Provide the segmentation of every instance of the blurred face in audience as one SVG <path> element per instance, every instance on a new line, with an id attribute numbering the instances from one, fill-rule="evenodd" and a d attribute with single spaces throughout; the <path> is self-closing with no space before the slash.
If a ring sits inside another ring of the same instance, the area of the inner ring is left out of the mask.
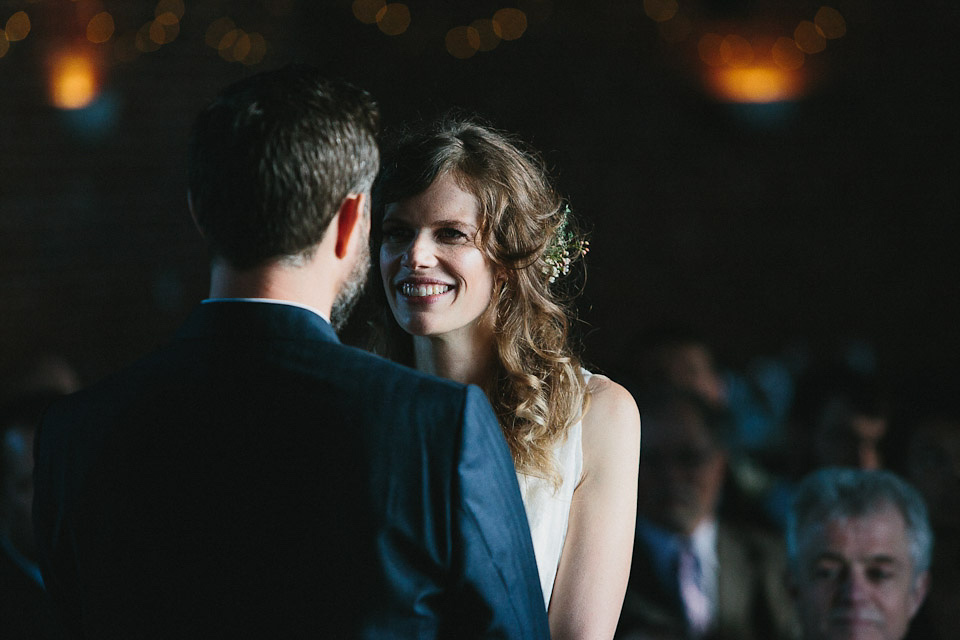
<path id="1" fill-rule="evenodd" d="M 713 407 L 723 407 L 726 403 L 726 388 L 715 367 L 711 353 L 706 346 L 698 344 L 684 344 L 662 348 L 659 355 L 660 365 L 668 381 L 678 387 L 689 390 L 697 394 Z"/>
<path id="2" fill-rule="evenodd" d="M 943 419 L 938 419 L 922 424 L 913 432 L 909 446 L 907 470 L 910 479 L 924 497 L 929 508 L 931 520 L 935 528 L 960 530 L 960 421 Z"/>
<path id="3" fill-rule="evenodd" d="M 826 524 L 809 527 L 800 532 L 798 563 L 792 581 L 804 634 L 804 640 L 900 640 L 905 636 L 910 622 L 923 600 L 927 586 L 927 573 L 916 575 L 910 554 L 905 521 L 898 509 L 890 505 L 861 517 L 831 519 Z"/>
<path id="4" fill-rule="evenodd" d="M 814 442 L 819 466 L 850 466 L 868 470 L 884 468 L 884 463 L 881 446 L 887 432 L 887 419 L 883 416 L 873 416 L 857 411 L 841 399 L 827 404 L 816 430 Z"/>
<path id="5" fill-rule="evenodd" d="M 644 441 L 641 456 L 638 509 L 641 514 L 662 526 L 680 533 L 689 534 L 703 521 L 713 517 L 722 486 L 726 465 L 726 454 L 715 444 L 701 415 L 695 408 L 684 402 L 674 402 L 652 415 L 644 416 Z"/>

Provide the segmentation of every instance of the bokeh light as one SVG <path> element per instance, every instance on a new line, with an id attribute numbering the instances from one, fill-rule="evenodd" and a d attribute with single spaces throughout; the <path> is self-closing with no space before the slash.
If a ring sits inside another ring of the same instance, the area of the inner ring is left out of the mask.
<path id="1" fill-rule="evenodd" d="M 511 8 L 505 8 L 497 11 L 493 17 L 493 26 L 496 33 L 501 39 L 509 41 L 520 38 L 526 30 L 527 26 L 527 20 L 526 15 L 522 10 Z"/>
<path id="2" fill-rule="evenodd" d="M 373 24 L 377 22 L 377 15 L 386 5 L 385 0 L 354 0 L 352 7 L 354 16 L 361 22 L 365 24 Z"/>
<path id="3" fill-rule="evenodd" d="M 706 33 L 698 40 L 698 55 L 703 62 L 708 65 L 714 67 L 722 66 L 724 62 L 721 56 L 720 49 L 724 39 L 719 35 L 714 33 Z"/>
<path id="4" fill-rule="evenodd" d="M 179 20 L 175 14 L 171 12 L 167 12 L 157 16 L 155 20 L 151 23 L 149 32 L 151 40 L 161 45 L 173 42 L 179 34 L 180 27 Z"/>
<path id="5" fill-rule="evenodd" d="M 796 43 L 793 39 L 785 37 L 780 37 L 773 45 L 771 49 L 771 55 L 773 60 L 776 65 L 786 70 L 796 70 L 803 66 L 805 59 L 805 54 L 798 47 Z"/>
<path id="6" fill-rule="evenodd" d="M 49 86 L 51 102 L 55 106 L 62 109 L 80 109 L 90 104 L 95 98 L 97 94 L 97 68 L 92 56 L 80 51 L 64 51 L 53 54 L 50 61 L 50 69 Z"/>
<path id="7" fill-rule="evenodd" d="M 164 14 L 169 13 L 173 14 L 178 20 L 182 19 L 185 12 L 185 8 L 183 0 L 159 0 L 155 8 L 155 16 L 159 17 Z"/>
<path id="8" fill-rule="evenodd" d="M 102 11 L 91 18 L 87 25 L 86 32 L 86 37 L 90 42 L 98 44 L 105 43 L 113 36 L 115 29 L 115 23 L 111 14 L 106 11 Z"/>
<path id="9" fill-rule="evenodd" d="M 719 47 L 719 54 L 722 61 L 726 64 L 733 67 L 745 67 L 751 64 L 754 59 L 754 53 L 752 45 L 744 37 L 735 34 L 731 34 L 724 37 Z"/>
<path id="10" fill-rule="evenodd" d="M 775 66 L 756 65 L 745 67 L 730 67 L 715 69 L 710 72 L 709 83 L 714 95 L 720 99 L 729 102 L 754 104 L 780 102 L 794 99 L 801 93 L 803 86 L 802 78 L 797 74 Z"/>
<path id="11" fill-rule="evenodd" d="M 469 26 L 477 33 L 477 49 L 483 52 L 490 51 L 497 47 L 501 40 L 494 28 L 493 21 L 489 19 L 477 19 Z"/>
<path id="12" fill-rule="evenodd" d="M 217 46 L 218 52 L 222 59 L 232 62 L 237 60 L 234 54 L 234 48 L 240 38 L 244 35 L 244 31 L 238 28 L 235 28 L 223 35 Z"/>
<path id="13" fill-rule="evenodd" d="M 137 32 L 135 41 L 135 45 L 138 51 L 142 53 L 147 53 L 157 51 L 162 45 L 152 39 L 151 33 L 154 22 L 152 21 L 143 25 Z"/>
<path id="14" fill-rule="evenodd" d="M 19 11 L 10 16 L 6 23 L 4 30 L 6 35 L 6 39 L 10 42 L 14 42 L 22 40 L 27 37 L 31 29 L 31 22 L 28 14 L 24 11 Z"/>
<path id="15" fill-rule="evenodd" d="M 0 29 L 0 58 L 4 57 L 10 48 L 10 44 L 5 32 L 3 29 Z"/>
<path id="16" fill-rule="evenodd" d="M 477 52 L 480 39 L 479 36 L 472 27 L 464 26 L 460 26 L 452 28 L 448 31 L 445 37 L 445 43 L 447 51 L 453 56 L 459 59 L 465 59 L 471 57 Z"/>
<path id="17" fill-rule="evenodd" d="M 226 34 L 232 31 L 237 27 L 235 23 L 230 17 L 222 17 L 209 24 L 205 34 L 205 41 L 208 46 L 215 49 L 219 49 L 220 43 Z"/>
<path id="18" fill-rule="evenodd" d="M 265 58 L 267 51 L 267 44 L 265 39 L 260 33 L 248 33 L 249 41 L 249 53 L 240 61 L 244 64 L 249 66 L 259 64 Z"/>
<path id="19" fill-rule="evenodd" d="M 838 10 L 823 5 L 817 12 L 814 19 L 815 24 L 826 39 L 835 39 L 844 36 L 846 32 L 846 24 L 845 20 Z"/>
<path id="20" fill-rule="evenodd" d="M 239 34 L 239 35 L 231 48 L 230 57 L 235 61 L 243 61 L 249 54 L 251 50 L 251 39 L 249 33 L 244 32 Z"/>
<path id="21" fill-rule="evenodd" d="M 810 54 L 814 54 L 823 51 L 826 47 L 826 40 L 824 36 L 813 22 L 805 20 L 799 23 L 794 32 L 794 39 L 801 51 Z"/>
<path id="22" fill-rule="evenodd" d="M 679 7 L 677 0 L 644 0 L 643 3 L 645 13 L 648 17 L 656 22 L 665 22 L 670 20 L 677 14 Z"/>
<path id="23" fill-rule="evenodd" d="M 411 19 L 409 8 L 405 4 L 399 3 L 390 3 L 382 7 L 376 16 L 378 28 L 385 34 L 393 36 L 399 35 L 405 32 L 409 26 Z"/>
<path id="24" fill-rule="evenodd" d="M 119 36 L 114 43 L 114 56 L 118 62 L 131 62 L 139 57 L 140 53 L 137 44 L 137 33 L 129 32 Z"/>
<path id="25" fill-rule="evenodd" d="M 693 24 L 690 19 L 682 15 L 677 15 L 668 21 L 657 24 L 661 36 L 666 42 L 673 43 L 679 43 L 685 41 L 693 31 Z"/>

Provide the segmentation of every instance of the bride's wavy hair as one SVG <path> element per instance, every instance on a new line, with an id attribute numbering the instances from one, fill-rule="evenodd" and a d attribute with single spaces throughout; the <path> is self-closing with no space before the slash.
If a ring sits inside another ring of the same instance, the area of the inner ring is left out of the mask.
<path id="1" fill-rule="evenodd" d="M 374 191 L 374 249 L 380 248 L 380 226 L 386 206 L 423 193 L 440 175 L 449 175 L 480 202 L 481 217 L 476 243 L 499 275 L 488 311 L 495 329 L 497 374 L 488 393 L 519 472 L 545 478 L 558 487 L 561 482 L 551 451 L 586 409 L 587 394 L 579 358 L 570 344 L 574 292 L 561 281 L 554 281 L 557 247 L 582 238 L 564 201 L 554 190 L 541 157 L 507 135 L 471 118 L 450 115 L 422 129 L 405 131 L 388 148 Z M 381 287 L 377 287 L 382 304 L 379 333 L 372 348 L 388 357 L 412 365 L 412 341 L 393 319 Z"/>

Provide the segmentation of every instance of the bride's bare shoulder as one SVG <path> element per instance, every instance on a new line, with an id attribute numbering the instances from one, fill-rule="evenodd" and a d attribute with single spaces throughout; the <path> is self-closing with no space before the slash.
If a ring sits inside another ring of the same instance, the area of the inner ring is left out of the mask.
<path id="1" fill-rule="evenodd" d="M 587 383 L 587 391 L 589 395 L 589 404 L 583 419 L 583 440 L 585 461 L 590 453 L 596 453 L 603 458 L 628 456 L 630 460 L 639 456 L 640 428 L 640 418 L 637 406 L 631 393 L 621 385 L 603 375 L 592 375 Z"/>

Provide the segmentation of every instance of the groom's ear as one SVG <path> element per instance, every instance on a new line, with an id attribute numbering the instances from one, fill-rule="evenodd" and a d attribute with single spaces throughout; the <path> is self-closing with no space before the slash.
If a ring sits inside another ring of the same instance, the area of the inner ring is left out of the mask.
<path id="1" fill-rule="evenodd" d="M 333 222 L 336 226 L 337 236 L 335 246 L 335 254 L 338 259 L 344 259 L 347 255 L 350 243 L 355 233 L 360 233 L 362 238 L 361 227 L 367 219 L 364 214 L 367 194 L 361 193 L 359 194 L 349 194 L 343 201 Z"/>

